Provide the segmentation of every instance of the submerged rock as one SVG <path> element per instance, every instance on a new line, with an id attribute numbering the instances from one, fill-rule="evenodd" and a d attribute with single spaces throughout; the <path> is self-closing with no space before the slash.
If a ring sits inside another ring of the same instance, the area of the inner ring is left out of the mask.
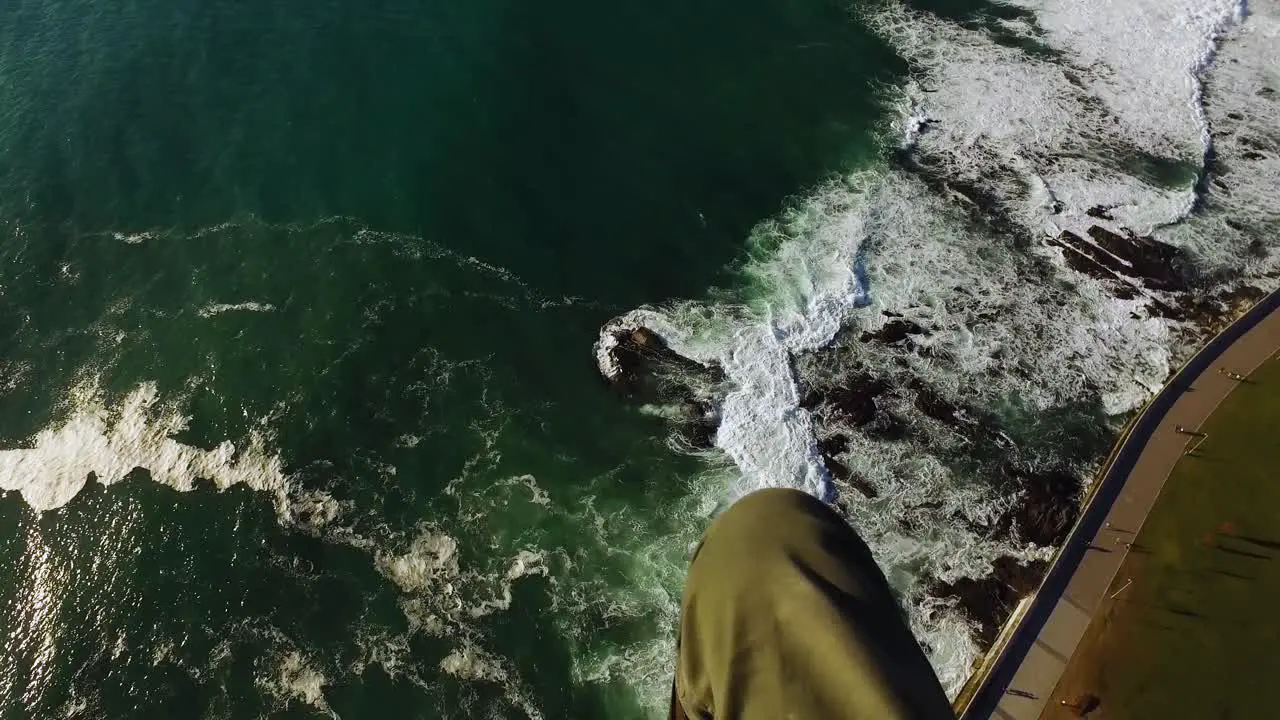
<path id="1" fill-rule="evenodd" d="M 837 434 L 818 441 L 818 447 L 825 467 L 838 487 L 845 486 L 855 489 L 867 499 L 873 499 L 879 496 L 879 490 L 859 474 L 854 472 L 838 457 L 848 449 L 849 438 L 842 434 Z M 845 502 L 842 511 L 846 516 L 850 513 Z"/>
<path id="2" fill-rule="evenodd" d="M 673 415 L 683 440 L 695 449 L 712 448 L 720 420 L 718 401 L 719 391 L 725 380 L 724 370 L 717 365 L 704 364 L 680 355 L 657 333 L 645 327 L 619 327 L 608 332 L 598 348 L 598 359 L 602 375 L 611 386 L 633 401 L 678 408 Z"/>
<path id="3" fill-rule="evenodd" d="M 1073 464 L 1081 459 L 1065 456 L 1051 460 L 1038 456 L 1049 467 L 1030 469 L 1020 433 L 1017 427 L 1004 427 L 1005 419 L 952 396 L 906 368 L 875 371 L 862 357 L 870 344 L 877 351 L 898 355 L 919 350 L 910 344 L 857 333 L 847 333 L 833 346 L 796 361 L 802 406 L 814 414 L 818 450 L 836 488 L 836 504 L 847 515 L 862 502 L 884 502 L 883 478 L 873 470 L 864 476 L 850 451 L 856 436 L 876 442 L 904 443 L 906 449 L 889 457 L 909 458 L 914 452 L 926 452 L 958 474 L 988 483 L 996 496 L 1011 500 L 995 517 L 979 520 L 966 517 L 938 498 L 896 506 L 894 521 L 905 536 L 934 532 L 939 527 L 965 527 L 983 541 L 1015 546 L 1059 547 L 1078 518 L 1083 480 Z M 926 579 L 926 594 L 954 602 L 973 623 L 979 645 L 988 647 L 1020 598 L 1034 591 L 1047 568 L 1047 562 L 1024 564 L 1011 556 L 997 560 L 989 577 L 943 582 Z"/>
<path id="4" fill-rule="evenodd" d="M 928 592 L 934 597 L 954 599 L 961 610 L 977 627 L 977 638 L 983 647 L 990 647 L 994 642 L 1001 628 L 1020 599 L 1034 592 L 1048 570 L 1048 561 L 1035 561 L 1025 564 L 1010 556 L 1003 556 L 994 561 L 991 574 L 983 578 L 962 578 L 952 583 L 938 582 Z"/>
<path id="5" fill-rule="evenodd" d="M 1050 244 L 1062 249 L 1064 260 L 1072 269 L 1101 281 L 1118 292 L 1128 293 L 1131 298 L 1135 287 L 1161 291 L 1180 292 L 1190 289 L 1192 278 L 1190 257 L 1183 250 L 1149 237 L 1144 237 L 1127 230 L 1122 235 L 1098 225 L 1093 225 L 1088 229 L 1086 238 L 1067 230 L 1049 240 Z"/>
<path id="6" fill-rule="evenodd" d="M 888 382 L 865 373 L 858 373 L 842 379 L 837 385 L 824 388 L 809 386 L 801 397 L 800 407 L 812 411 L 822 408 L 836 415 L 842 420 L 855 427 L 867 425 L 875 419 L 877 411 L 876 399 L 890 389 Z"/>
<path id="7" fill-rule="evenodd" d="M 1212 294 L 1186 293 L 1176 298 L 1172 304 L 1161 304 L 1155 308 L 1157 316 L 1185 322 L 1204 332 L 1206 336 L 1216 334 L 1265 295 L 1265 291 L 1251 286 L 1242 286 Z"/>
<path id="8" fill-rule="evenodd" d="M 693 448 L 703 450 L 714 446 L 716 433 L 720 423 L 719 409 L 709 400 L 697 400 L 690 398 L 685 400 L 682 406 L 682 412 L 679 422 L 679 430 L 684 441 Z"/>
<path id="9" fill-rule="evenodd" d="M 1006 465 L 1002 469 L 1004 480 L 1016 495 L 1015 503 L 995 525 L 1002 534 L 1014 533 L 1022 542 L 1030 542 L 1042 547 L 1058 547 L 1065 541 L 1080 513 L 1080 496 L 1084 484 L 1076 474 L 1063 470 L 1057 470 L 1035 473 L 1025 471 Z"/>
<path id="10" fill-rule="evenodd" d="M 884 344 L 895 344 L 903 341 L 912 336 L 928 334 L 925 328 L 910 320 L 902 319 L 892 319 L 878 330 L 863 332 L 859 339 L 864 342 L 878 342 Z"/>

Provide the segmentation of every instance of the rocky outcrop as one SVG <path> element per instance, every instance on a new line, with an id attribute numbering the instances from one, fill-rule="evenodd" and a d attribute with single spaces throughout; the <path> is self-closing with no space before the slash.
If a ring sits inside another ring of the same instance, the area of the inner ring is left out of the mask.
<path id="1" fill-rule="evenodd" d="M 722 368 L 716 365 L 705 365 L 680 355 L 657 333 L 645 327 L 620 327 L 608 331 L 597 350 L 602 374 L 610 385 L 634 402 L 659 404 L 678 409 L 674 417 L 682 438 L 693 448 L 704 449 L 712 447 L 720 419 L 717 399 L 725 378 Z"/>
<path id="2" fill-rule="evenodd" d="M 1200 330 L 1207 336 L 1215 334 L 1224 328 L 1266 294 L 1263 290 L 1250 286 L 1241 286 L 1214 294 L 1188 293 L 1178 296 L 1170 303 L 1161 303 L 1153 308 L 1158 316 L 1184 322 Z"/>
<path id="3" fill-rule="evenodd" d="M 996 472 L 996 481 L 1002 489 L 1015 499 L 1009 510 L 989 526 L 972 528 L 980 534 L 1016 538 L 1020 541 L 1033 543 L 1042 547 L 1058 547 L 1065 541 L 1080 513 L 1080 496 L 1084 485 L 1075 473 L 1060 469 L 1034 473 L 1005 462 Z"/>
<path id="4" fill-rule="evenodd" d="M 613 342 L 605 351 L 613 363 L 614 372 L 606 378 L 616 387 L 634 395 L 655 391 L 659 382 L 658 373 L 663 372 L 691 375 L 718 374 L 717 379 L 723 379 L 719 369 L 702 365 L 675 352 L 663 338 L 648 328 L 616 328 L 609 334 Z"/>
<path id="5" fill-rule="evenodd" d="M 808 387 L 802 396 L 800 404 L 802 408 L 812 411 L 821 409 L 828 413 L 835 414 L 847 424 L 856 427 L 864 426 L 872 422 L 876 417 L 877 410 L 876 399 L 890 389 L 889 383 L 865 373 L 856 373 L 845 378 L 837 385 L 827 388 Z"/>
<path id="6" fill-rule="evenodd" d="M 1181 249 L 1148 237 L 1139 236 L 1127 229 L 1122 235 L 1098 225 L 1093 225 L 1087 230 L 1087 238 L 1066 230 L 1049 243 L 1062 249 L 1064 261 L 1073 269 L 1103 282 L 1121 296 L 1132 297 L 1141 289 L 1175 292 L 1189 290 L 1192 278 L 1190 258 Z M 1094 208 L 1098 217 L 1105 217 L 1104 209 Z"/>
<path id="7" fill-rule="evenodd" d="M 914 380 L 907 384 L 914 394 L 914 405 L 924 415 L 960 432 L 972 441 L 984 448 L 1000 451 L 1008 449 L 1013 443 L 1000 429 L 996 421 L 975 408 L 963 406 L 948 400 L 935 390 L 922 381 Z"/>
<path id="8" fill-rule="evenodd" d="M 854 472 L 839 458 L 848 449 L 849 437 L 842 434 L 837 434 L 822 439 L 817 443 L 825 467 L 837 486 L 845 486 L 855 489 L 864 497 L 868 499 L 873 499 L 879 496 L 879 490 L 863 477 Z M 843 511 L 848 514 L 847 505 Z"/>
<path id="9" fill-rule="evenodd" d="M 1062 250 L 1062 256 L 1068 267 L 1103 283 L 1114 297 L 1126 300 L 1144 296 L 1151 316 L 1173 320 L 1212 333 L 1224 326 L 1244 308 L 1265 294 L 1255 287 L 1237 287 L 1229 277 L 1198 277 L 1193 270 L 1192 259 L 1181 249 L 1148 237 L 1139 236 L 1128 230 L 1118 233 L 1095 224 L 1087 232 L 1087 237 L 1066 231 L 1048 242 Z M 1091 208 L 1089 215 L 1109 218 L 1106 208 Z"/>
<path id="10" fill-rule="evenodd" d="M 894 318 L 888 321 L 879 330 L 863 332 L 860 338 L 862 342 L 876 342 L 888 345 L 897 344 L 914 336 L 927 335 L 927 330 L 911 320 Z"/>
<path id="11" fill-rule="evenodd" d="M 983 523 L 951 515 L 942 502 L 927 502 L 903 509 L 896 521 L 904 534 L 927 532 L 941 524 L 962 524 L 978 536 L 1014 545 L 1061 546 L 1079 516 L 1082 477 L 1068 466 L 1031 469 L 1023 463 L 1020 451 L 999 418 L 950 397 L 921 378 L 905 374 L 879 375 L 857 360 L 867 342 L 903 350 L 913 333 L 902 333 L 901 328 L 919 326 L 898 324 L 892 332 L 879 331 L 843 337 L 822 361 L 805 358 L 798 369 L 803 407 L 813 412 L 818 433 L 817 448 L 837 490 L 837 506 L 845 508 L 880 497 L 883 491 L 849 465 L 851 438 L 857 434 L 878 441 L 921 443 L 932 448 L 930 452 L 966 476 L 982 478 L 1001 496 L 1013 499 L 1001 515 Z M 989 577 L 934 584 L 926 591 L 937 598 L 954 600 L 974 622 L 981 644 L 989 645 L 1018 600 L 1035 589 L 1047 568 L 1047 563 L 1022 564 L 1010 556 L 998 561 Z M 848 368 L 838 378 L 830 375 L 833 367 Z M 944 450 L 936 441 L 944 436 L 952 449 Z M 892 316 L 884 328 L 902 319 Z"/>
<path id="12" fill-rule="evenodd" d="M 936 597 L 954 599 L 960 609 L 977 627 L 978 640 L 983 647 L 990 647 L 994 642 L 1005 620 L 1009 617 L 1019 600 L 1035 591 L 1048 569 L 1048 561 L 1036 561 L 1024 564 L 1014 557 L 1004 556 L 994 561 L 991 574 L 981 579 L 963 578 L 951 583 L 938 582 L 931 588 L 930 594 Z"/>
<path id="13" fill-rule="evenodd" d="M 802 386 L 801 407 L 831 420 L 840 427 L 860 429 L 874 434 L 873 424 L 881 425 L 892 420 L 879 413 L 877 399 L 892 390 L 890 384 L 867 373 L 854 373 L 832 387 Z M 869 499 L 879 496 L 879 490 L 864 478 L 851 470 L 840 457 L 847 451 L 850 439 L 845 433 L 839 432 L 819 437 L 817 445 L 826 469 L 837 485 L 854 489 L 864 497 Z"/>

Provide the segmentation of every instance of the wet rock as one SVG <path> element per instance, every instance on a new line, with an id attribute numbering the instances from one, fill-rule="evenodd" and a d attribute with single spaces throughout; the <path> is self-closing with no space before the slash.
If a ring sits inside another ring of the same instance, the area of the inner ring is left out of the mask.
<path id="1" fill-rule="evenodd" d="M 684 440 L 690 447 L 700 450 L 705 450 L 713 447 L 720 420 L 718 409 L 706 401 L 700 401 L 692 399 L 686 399 L 682 406 L 682 415 L 679 429 Z"/>
<path id="2" fill-rule="evenodd" d="M 1002 432 L 995 420 L 974 408 L 961 406 L 942 397 L 937 391 L 917 379 L 909 383 L 908 387 L 915 392 L 914 404 L 921 413 L 950 427 L 978 445 L 998 451 L 1008 449 L 1012 443 Z"/>
<path id="3" fill-rule="evenodd" d="M 1025 229 L 1009 214 L 1010 198 L 1003 196 L 1001 188 L 1010 186 L 1018 181 L 1017 173 L 1003 164 L 995 155 L 988 155 L 988 174 L 980 178 L 961 178 L 956 176 L 944 156 L 935 156 L 914 149 L 897 153 L 893 159 L 895 165 L 919 178 L 936 195 L 958 205 L 972 222 L 1014 242 L 1027 242 Z M 980 152 L 982 148 L 973 148 Z"/>
<path id="4" fill-rule="evenodd" d="M 1080 499 L 1084 484 L 1077 475 L 1065 469 L 1033 472 L 1018 469 L 1007 463 L 992 471 L 992 482 L 1001 493 L 1014 498 L 1014 504 L 991 524 L 979 524 L 961 519 L 977 535 L 1034 543 L 1042 547 L 1058 547 L 1067 538 L 1081 512 Z"/>
<path id="5" fill-rule="evenodd" d="M 991 574 L 981 579 L 963 578 L 951 583 L 939 582 L 930 589 L 929 594 L 935 597 L 955 599 L 959 608 L 978 626 L 977 634 L 979 642 L 983 647 L 990 647 L 1019 600 L 1035 591 L 1048 569 L 1048 561 L 1035 561 L 1025 564 L 1010 556 L 1003 556 L 994 562 Z"/>
<path id="6" fill-rule="evenodd" d="M 896 442 L 906 440 L 912 436 L 913 430 L 910 424 L 901 418 L 881 414 L 875 423 L 862 428 L 868 437 L 881 441 Z"/>
<path id="7" fill-rule="evenodd" d="M 1262 289 L 1250 286 L 1242 286 L 1210 295 L 1204 295 L 1189 293 L 1177 298 L 1173 304 L 1165 304 L 1155 309 L 1153 314 L 1175 320 L 1186 322 L 1200 329 L 1207 335 L 1216 334 L 1266 294 Z"/>
<path id="8" fill-rule="evenodd" d="M 1082 485 L 1080 478 L 1068 471 L 1063 470 L 1032 474 L 1018 473 L 1020 494 L 1016 503 L 1010 512 L 1009 523 L 1019 538 L 1043 547 L 1058 547 L 1064 542 L 1079 516 Z"/>
<path id="9" fill-rule="evenodd" d="M 1186 290 L 1189 285 L 1188 271 L 1190 264 L 1183 250 L 1152 238 L 1138 236 L 1129 231 L 1124 237 L 1095 224 L 1088 231 L 1089 236 L 1101 247 L 1109 253 L 1125 262 L 1134 272 L 1129 276 L 1140 278 L 1149 288 L 1173 291 Z"/>
<path id="10" fill-rule="evenodd" d="M 718 390 L 725 381 L 724 370 L 717 365 L 705 365 L 674 352 L 662 337 L 648 328 L 618 328 L 611 333 L 613 342 L 607 351 L 613 372 L 604 376 L 612 387 L 636 402 L 672 405 L 679 407 L 677 422 L 681 437 L 694 449 L 712 448 L 719 423 Z"/>
<path id="11" fill-rule="evenodd" d="M 647 395 L 646 399 L 658 399 L 667 383 L 672 382 L 688 385 L 700 381 L 710 385 L 722 383 L 724 379 L 723 369 L 716 365 L 705 365 L 676 353 L 663 338 L 647 327 L 617 329 L 611 334 L 615 344 L 607 351 L 617 371 L 605 378 L 615 387 L 631 395 Z"/>
<path id="12" fill-rule="evenodd" d="M 843 434 L 836 434 L 819 440 L 817 444 L 820 452 L 824 457 L 829 456 L 835 456 L 841 454 L 847 450 L 849 442 L 849 438 Z"/>
<path id="13" fill-rule="evenodd" d="M 1112 295 L 1117 299 L 1126 300 L 1132 300 L 1138 296 L 1138 289 L 1131 285 L 1126 283 L 1115 283 L 1110 286 Z"/>
<path id="14" fill-rule="evenodd" d="M 848 449 L 849 438 L 841 433 L 819 440 L 818 446 L 824 465 L 834 481 L 839 485 L 844 485 L 854 489 L 870 500 L 879 496 L 879 491 L 863 477 L 855 473 L 843 462 L 838 457 Z"/>
<path id="15" fill-rule="evenodd" d="M 842 420 L 855 427 L 866 425 L 875 419 L 877 411 L 876 399 L 890 389 L 889 383 L 868 374 L 861 373 L 852 375 L 836 386 L 825 388 L 810 387 L 801 399 L 801 407 L 812 411 L 823 408 L 838 415 Z"/>
<path id="16" fill-rule="evenodd" d="M 1110 282 L 1116 280 L 1116 274 L 1100 261 L 1094 258 L 1092 249 L 1080 249 L 1079 245 L 1085 242 L 1082 238 L 1068 231 L 1064 231 L 1056 238 L 1049 241 L 1051 245 L 1063 248 L 1063 258 L 1069 269 L 1105 282 Z"/>
<path id="17" fill-rule="evenodd" d="M 920 325 L 912 321 L 904 319 L 892 319 L 878 330 L 863 332 L 860 337 L 861 342 L 877 342 L 888 345 L 896 344 L 916 335 L 924 335 L 928 332 Z"/>
<path id="18" fill-rule="evenodd" d="M 1123 236 L 1095 224 L 1087 232 L 1087 238 L 1065 230 L 1049 243 L 1063 249 L 1063 256 L 1069 267 L 1077 271 L 1103 281 L 1113 288 L 1133 287 L 1134 282 L 1152 290 L 1173 291 L 1184 291 L 1190 288 L 1189 259 L 1181 249 L 1151 238 L 1138 236 L 1128 231 Z"/>
<path id="19" fill-rule="evenodd" d="M 960 409 L 958 405 L 950 402 L 943 398 L 933 390 L 921 382 L 913 382 L 910 387 L 916 392 L 915 405 L 925 415 L 946 424 L 951 425 L 957 423 L 957 415 Z"/>

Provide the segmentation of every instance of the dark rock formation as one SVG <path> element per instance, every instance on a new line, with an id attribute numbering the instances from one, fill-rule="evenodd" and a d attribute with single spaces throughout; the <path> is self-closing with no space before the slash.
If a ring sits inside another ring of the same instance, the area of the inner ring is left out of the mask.
<path id="1" fill-rule="evenodd" d="M 1015 505 L 998 524 L 1011 528 L 1020 539 L 1042 546 L 1058 547 L 1064 542 L 1080 513 L 1080 496 L 1082 485 L 1080 478 L 1072 473 L 1060 470 L 1040 473 L 1027 473 L 1007 465 L 1003 470 L 1005 475 L 1017 489 L 1018 499 Z"/>
<path id="2" fill-rule="evenodd" d="M 915 392 L 915 406 L 925 415 L 948 425 L 955 425 L 958 421 L 959 406 L 946 400 L 922 382 L 914 381 L 909 385 Z"/>
<path id="3" fill-rule="evenodd" d="M 696 400 L 691 397 L 685 400 L 682 405 L 682 412 L 679 422 L 679 428 L 684 441 L 696 449 L 708 449 L 714 446 L 715 437 L 720 423 L 718 408 L 709 400 Z"/>
<path id="4" fill-rule="evenodd" d="M 1070 268 L 1102 281 L 1118 293 L 1127 293 L 1126 297 L 1134 297 L 1135 287 L 1164 291 L 1181 292 L 1191 287 L 1191 263 L 1185 252 L 1178 248 L 1151 238 L 1138 236 L 1130 231 L 1122 235 L 1095 224 L 1087 232 L 1087 238 L 1066 230 L 1049 242 L 1062 249 L 1064 258 Z"/>
<path id="5" fill-rule="evenodd" d="M 1172 304 L 1161 304 L 1152 308 L 1157 316 L 1183 321 L 1203 330 L 1206 335 L 1212 335 L 1224 328 L 1241 313 L 1266 294 L 1262 290 L 1251 286 L 1242 286 L 1214 295 L 1207 295 L 1196 293 L 1187 293 L 1176 298 Z"/>
<path id="6" fill-rule="evenodd" d="M 717 366 L 702 364 L 676 353 L 662 337 L 647 328 L 639 327 L 631 329 L 621 328 L 611 333 L 616 343 L 608 352 L 618 368 L 618 373 L 607 379 L 616 387 L 632 395 L 639 395 L 658 392 L 666 376 L 701 377 L 712 383 L 722 382 L 724 378 L 723 370 Z"/>
<path id="7" fill-rule="evenodd" d="M 860 336 L 861 342 L 877 342 L 888 345 L 896 344 L 916 335 L 924 335 L 928 332 L 920 325 L 912 321 L 904 319 L 893 319 L 886 323 L 883 327 L 876 331 L 866 331 Z"/>
<path id="8" fill-rule="evenodd" d="M 1148 287 L 1165 290 L 1176 291 L 1187 289 L 1190 275 L 1190 262 L 1185 252 L 1179 248 L 1151 238 L 1138 236 L 1129 231 L 1122 236 L 1095 224 L 1088 231 L 1089 236 L 1104 250 L 1125 262 L 1133 271 L 1135 276 L 1143 280 Z"/>
<path id="9" fill-rule="evenodd" d="M 921 413 L 950 427 L 983 447 L 998 451 L 1010 447 L 1010 441 L 1001 431 L 995 420 L 974 408 L 961 406 L 948 400 L 926 384 L 918 380 L 912 380 L 907 386 L 914 391 L 914 404 Z"/>
<path id="10" fill-rule="evenodd" d="M 865 425 L 875 420 L 877 409 L 876 398 L 885 393 L 890 387 L 887 382 L 865 373 L 858 373 L 846 378 L 839 384 L 833 387 L 821 389 L 810 387 L 804 392 L 800 404 L 802 408 L 813 411 L 824 407 L 849 424 L 856 427 Z"/>
<path id="11" fill-rule="evenodd" d="M 889 383 L 865 373 L 856 373 L 834 387 L 822 388 L 811 387 L 804 388 L 800 407 L 836 419 L 842 427 L 865 428 L 877 420 L 878 409 L 876 399 L 891 389 Z M 852 472 L 839 456 L 847 450 L 849 439 L 847 435 L 837 433 L 818 439 L 818 448 L 828 472 L 836 482 L 853 488 L 868 498 L 878 497 L 879 491 L 864 478 Z"/>
<path id="12" fill-rule="evenodd" d="M 904 534 L 924 533 L 941 525 L 965 524 L 978 536 L 1003 542 L 1030 543 L 1045 547 L 1060 547 L 1079 517 L 1082 480 L 1073 469 L 1080 462 L 1089 462 L 1099 449 L 1087 445 L 1083 456 L 1068 454 L 1045 457 L 1012 428 L 1005 428 L 1003 418 L 949 396 L 907 369 L 874 372 L 858 358 L 869 350 L 901 356 L 916 351 L 905 328 L 916 328 L 892 317 L 893 333 L 849 333 L 820 354 L 796 359 L 803 406 L 812 411 L 817 419 L 818 450 L 837 488 L 837 503 L 846 508 L 880 495 L 880 489 L 848 466 L 850 440 L 855 434 L 890 442 L 901 441 L 926 445 L 941 437 L 938 425 L 946 426 L 947 444 L 930 451 L 963 476 L 984 478 L 998 495 L 1016 499 L 1008 510 L 987 524 L 949 515 L 955 511 L 940 501 L 919 503 L 901 511 L 894 519 Z M 1009 556 L 996 562 L 989 577 L 945 583 L 936 582 L 925 591 L 938 598 L 954 600 L 976 627 L 978 643 L 989 647 L 1019 599 L 1034 591 L 1047 569 L 1045 561 L 1024 565 Z M 1026 465 L 1032 456 L 1049 467 L 1033 471 Z M 844 368 L 842 376 L 832 377 L 832 368 Z"/>
<path id="13" fill-rule="evenodd" d="M 864 478 L 854 472 L 837 457 L 848 448 L 849 438 L 841 433 L 823 439 L 818 442 L 818 447 L 825 467 L 835 481 L 839 484 L 845 484 L 857 490 L 866 498 L 871 499 L 878 497 L 879 491 Z"/>
<path id="14" fill-rule="evenodd" d="M 682 438 L 693 447 L 701 449 L 712 447 L 719 424 L 718 390 L 725 380 L 724 370 L 717 365 L 705 365 L 674 352 L 662 337 L 647 328 L 619 328 L 612 333 L 615 344 L 607 351 L 618 371 L 605 379 L 616 389 L 634 401 L 680 406 L 678 423 Z"/>
<path id="15" fill-rule="evenodd" d="M 938 197 L 947 199 L 960 207 L 974 225 L 989 229 L 993 234 L 1020 245 L 1025 245 L 1030 237 L 1008 211 L 1010 198 L 1003 196 L 1001 188 L 1015 186 L 1019 181 L 1016 171 L 1006 167 L 997 157 L 988 154 L 988 162 L 983 165 L 988 168 L 989 175 L 981 178 L 963 178 L 955 175 L 947 158 L 912 149 L 899 152 L 893 157 L 894 165 L 916 176 Z M 983 152 L 980 147 L 972 150 Z"/>
<path id="16" fill-rule="evenodd" d="M 983 647 L 990 647 L 994 642 L 1004 622 L 1010 615 L 1019 600 L 1035 591 L 1048 569 L 1047 561 L 1035 561 L 1024 565 L 1015 558 L 1006 555 L 993 562 L 992 574 L 980 579 L 963 578 L 953 583 L 938 582 L 930 590 L 931 595 L 942 598 L 954 598 L 960 608 L 970 620 L 976 623 L 978 640 Z"/>

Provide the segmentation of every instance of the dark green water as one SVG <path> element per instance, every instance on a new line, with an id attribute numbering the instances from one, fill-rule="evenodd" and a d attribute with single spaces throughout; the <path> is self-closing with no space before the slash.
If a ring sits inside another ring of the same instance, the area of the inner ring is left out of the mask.
<path id="1" fill-rule="evenodd" d="M 149 478 L 148 447 L 131 447 L 142 467 L 119 485 L 91 484 L 63 506 L 38 514 L 14 491 L 0 498 L 0 715 L 7 717 L 525 717 L 634 717 L 654 713 L 670 675 L 667 645 L 686 550 L 706 514 L 700 492 L 716 469 L 668 449 L 664 422 L 620 401 L 598 378 L 589 349 L 602 322 L 641 303 L 696 296 L 729 279 L 750 229 L 820 178 L 873 157 L 880 112 L 872 90 L 902 68 L 838 1 L 598 3 L 168 0 L 0 0 L 0 448 L 31 447 L 38 432 L 96 410 L 108 430 L 127 419 L 120 403 L 150 382 L 159 398 L 146 417 L 187 416 L 173 439 L 197 449 L 262 437 L 264 455 L 279 458 L 290 504 L 322 499 L 337 513 L 325 523 L 242 486 L 181 493 Z M 75 436 L 55 456 L 97 462 L 85 437 Z M 48 482 L 58 468 L 14 471 L 1 484 Z M 439 561 L 444 570 L 394 563 L 397 556 Z M 522 575 L 516 562 L 522 551 L 541 559 Z M 461 671 L 448 658 L 482 658 Z M 447 535 L 457 555 L 430 543 Z"/>

